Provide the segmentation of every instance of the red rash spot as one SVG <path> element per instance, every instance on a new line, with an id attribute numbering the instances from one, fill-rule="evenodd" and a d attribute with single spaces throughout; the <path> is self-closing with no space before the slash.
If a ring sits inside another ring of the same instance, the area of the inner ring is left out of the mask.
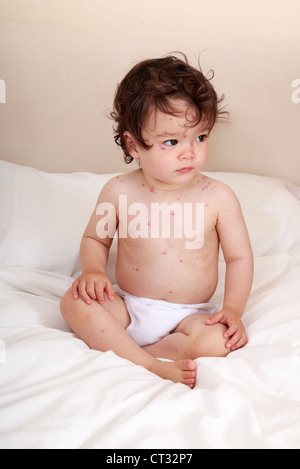
<path id="1" fill-rule="evenodd" d="M 162 255 L 166 255 L 167 253 L 166 252 L 162 252 Z"/>
<path id="2" fill-rule="evenodd" d="M 181 259 L 178 261 L 181 263 L 183 263 L 183 260 Z"/>
<path id="3" fill-rule="evenodd" d="M 101 331 L 99 332 L 104 333 L 105 331 L 105 329 L 101 329 Z"/>
<path id="4" fill-rule="evenodd" d="M 211 182 L 208 182 L 204 187 L 203 186 L 201 190 L 203 191 L 207 189 L 208 189 L 211 184 Z"/>

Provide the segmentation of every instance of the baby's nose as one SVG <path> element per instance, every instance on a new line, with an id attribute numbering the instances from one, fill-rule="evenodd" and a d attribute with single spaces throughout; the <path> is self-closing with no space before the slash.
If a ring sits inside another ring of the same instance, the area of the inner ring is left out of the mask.
<path id="1" fill-rule="evenodd" d="M 189 144 L 184 147 L 179 155 L 179 158 L 182 159 L 190 159 L 194 158 L 194 149 L 192 144 Z"/>

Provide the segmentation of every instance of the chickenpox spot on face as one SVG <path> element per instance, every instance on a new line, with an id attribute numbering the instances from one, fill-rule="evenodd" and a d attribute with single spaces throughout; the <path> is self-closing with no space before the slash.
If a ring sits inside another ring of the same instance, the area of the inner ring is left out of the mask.
<path id="1" fill-rule="evenodd" d="M 173 294 L 173 291 L 169 291 L 169 294 Z"/>
<path id="2" fill-rule="evenodd" d="M 101 329 L 100 331 L 101 333 L 105 333 L 105 329 Z"/>
<path id="3" fill-rule="evenodd" d="M 183 138 L 186 138 L 188 130 L 186 130 L 188 129 L 184 130 L 183 134 Z"/>
<path id="4" fill-rule="evenodd" d="M 164 250 L 164 252 L 162 252 L 162 255 L 166 255 L 167 254 Z"/>
<path id="5" fill-rule="evenodd" d="M 183 260 L 181 259 L 180 258 L 179 263 L 183 263 Z"/>
<path id="6" fill-rule="evenodd" d="M 156 195 L 157 191 L 153 188 L 151 186 L 150 191 L 151 193 L 155 193 Z"/>

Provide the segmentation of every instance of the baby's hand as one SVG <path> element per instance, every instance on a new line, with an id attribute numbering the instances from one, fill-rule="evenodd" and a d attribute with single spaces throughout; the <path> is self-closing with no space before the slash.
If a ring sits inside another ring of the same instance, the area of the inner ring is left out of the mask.
<path id="1" fill-rule="evenodd" d="M 217 313 L 207 320 L 205 324 L 212 325 L 218 323 L 222 323 L 228 327 L 227 331 L 224 333 L 224 337 L 228 339 L 225 345 L 229 350 L 233 351 L 246 345 L 248 341 L 245 329 L 240 317 L 237 313 L 230 310 L 223 309 Z"/>
<path id="2" fill-rule="evenodd" d="M 73 298 L 77 300 L 80 296 L 88 305 L 92 304 L 92 300 L 97 301 L 101 304 L 103 304 L 105 300 L 104 292 L 105 294 L 105 291 L 110 302 L 114 300 L 114 292 L 113 287 L 109 279 L 105 274 L 97 273 L 89 273 L 80 275 L 73 283 L 72 286 L 72 290 Z"/>

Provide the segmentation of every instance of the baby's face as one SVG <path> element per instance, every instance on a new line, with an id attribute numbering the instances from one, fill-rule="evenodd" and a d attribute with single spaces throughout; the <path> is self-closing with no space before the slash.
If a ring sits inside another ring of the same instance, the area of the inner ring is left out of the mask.
<path id="1" fill-rule="evenodd" d="M 143 133 L 143 137 L 145 141 L 151 148 L 145 150 L 136 144 L 136 153 L 134 157 L 139 159 L 144 176 L 148 183 L 154 187 L 166 190 L 172 190 L 178 188 L 182 188 L 190 184 L 200 170 L 202 169 L 207 158 L 209 130 L 205 129 L 202 122 L 193 127 L 193 122 L 197 120 L 195 109 L 183 99 L 177 99 L 172 102 L 178 112 L 175 116 L 164 113 L 158 110 L 153 110 L 149 115 Z"/>

